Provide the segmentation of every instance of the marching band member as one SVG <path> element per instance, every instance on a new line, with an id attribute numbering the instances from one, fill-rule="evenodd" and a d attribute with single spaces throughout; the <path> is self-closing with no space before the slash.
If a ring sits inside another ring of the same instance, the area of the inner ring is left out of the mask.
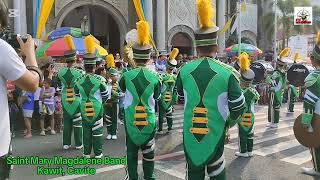
<path id="1" fill-rule="evenodd" d="M 320 86 L 320 32 L 318 32 L 317 39 L 317 43 L 314 48 L 311 57 L 311 61 L 312 65 L 317 69 L 313 73 L 309 74 L 305 80 L 305 84 L 306 90 L 304 97 L 304 103 L 303 105 L 304 111 L 302 114 L 301 124 L 309 131 L 317 131 L 317 134 L 319 134 L 318 130 L 311 130 L 312 128 L 310 130 L 310 125 L 314 123 L 318 125 L 319 123 L 313 121 L 319 121 L 320 113 L 320 90 L 319 92 Z M 312 157 L 313 168 L 302 168 L 303 172 L 309 175 L 318 176 L 320 176 L 320 147 L 311 147 L 310 150 Z M 317 141 L 320 141 L 318 138 Z"/>
<path id="2" fill-rule="evenodd" d="M 280 117 L 280 108 L 282 104 L 284 90 L 286 85 L 286 73 L 287 63 L 282 59 L 289 56 L 290 49 L 288 48 L 287 48 L 282 51 L 281 52 L 278 59 L 277 60 L 277 68 L 273 73 L 271 76 L 267 77 L 266 81 L 271 87 L 269 91 L 269 95 L 268 116 L 268 122 L 267 127 L 273 128 L 277 128 L 278 126 L 279 121 Z"/>
<path id="3" fill-rule="evenodd" d="M 177 75 L 173 74 L 173 71 L 177 65 L 177 61 L 175 59 L 179 52 L 178 48 L 174 48 L 169 57 L 167 64 L 166 73 L 162 75 L 161 98 L 159 101 L 159 124 L 158 133 L 162 134 L 163 120 L 164 116 L 167 120 L 168 130 L 169 133 L 172 129 L 173 118 L 172 116 L 173 108 L 173 104 L 176 98 L 174 90 L 175 85 L 176 81 L 176 76 Z"/>
<path id="4" fill-rule="evenodd" d="M 240 66 L 241 77 L 240 81 L 240 85 L 244 94 L 246 107 L 244 115 L 241 122 L 238 123 L 239 133 L 239 152 L 236 152 L 236 156 L 245 157 L 249 157 L 253 156 L 252 150 L 253 150 L 254 127 L 254 123 L 255 119 L 254 114 L 254 105 L 259 99 L 260 95 L 252 85 L 253 80 L 255 76 L 254 72 L 250 69 L 250 62 L 247 53 L 242 53 L 239 58 Z"/>
<path id="5" fill-rule="evenodd" d="M 74 44 L 71 36 L 66 34 L 65 39 L 67 44 L 71 50 L 65 53 L 63 58 L 67 65 L 67 67 L 60 69 L 57 75 L 57 83 L 59 88 L 62 89 L 62 94 L 63 118 L 63 149 L 69 149 L 71 145 L 71 140 L 72 130 L 74 133 L 74 137 L 76 149 L 80 149 L 83 147 L 82 142 L 82 119 L 80 109 L 80 99 L 75 96 L 74 89 L 76 85 L 75 80 L 83 75 L 84 71 L 78 69 L 72 66 L 75 63 L 76 57 L 75 45 Z"/>
<path id="6" fill-rule="evenodd" d="M 239 74 L 231 67 L 215 59 L 217 52 L 217 36 L 219 28 L 212 21 L 215 14 L 211 0 L 197 0 L 197 6 L 200 24 L 200 29 L 195 32 L 195 42 L 198 54 L 200 58 L 194 60 L 183 66 L 179 72 L 177 79 L 177 90 L 180 95 L 184 95 L 185 99 L 184 115 L 183 136 L 184 151 L 186 156 L 187 166 L 187 180 L 201 180 L 205 179 L 205 169 L 211 179 L 223 180 L 226 179 L 225 167 L 224 148 L 225 132 L 227 127 L 234 125 L 240 120 L 243 114 L 245 106 L 245 99 L 240 87 L 238 78 Z"/>
<path id="7" fill-rule="evenodd" d="M 103 105 L 106 100 L 110 97 L 109 87 L 106 85 L 106 81 L 104 77 L 94 74 L 96 66 L 96 62 L 97 58 L 95 54 L 94 41 L 93 37 L 90 35 L 85 38 L 85 42 L 87 50 L 87 54 L 84 55 L 84 62 L 85 74 L 81 77 L 76 80 L 76 84 L 75 93 L 81 97 L 81 101 L 80 106 L 82 118 L 83 132 L 84 151 L 83 156 L 86 158 L 90 158 L 92 148 L 96 159 L 97 158 L 102 158 L 103 132 L 103 119 L 104 109 Z"/>
<path id="8" fill-rule="evenodd" d="M 106 123 L 108 134 L 106 139 L 108 140 L 113 139 L 111 140 L 116 140 L 117 138 L 117 127 L 118 113 L 119 93 L 118 75 L 118 71 L 115 68 L 115 62 L 112 54 L 109 54 L 107 58 L 107 62 L 109 63 L 108 67 L 110 67 L 108 71 L 111 87 L 112 85 L 111 95 L 111 99 L 109 99 L 106 103 L 106 110 L 105 114 L 106 118 Z"/>
<path id="9" fill-rule="evenodd" d="M 299 92 L 298 88 L 293 85 L 289 84 L 288 91 L 288 113 L 293 113 L 294 111 L 294 105 L 295 101 L 297 101 L 299 97 Z M 294 63 L 298 63 L 297 62 L 300 56 L 299 53 L 295 53 L 294 58 Z"/>
<path id="10" fill-rule="evenodd" d="M 156 121 L 155 110 L 155 100 L 160 99 L 160 81 L 158 76 L 145 67 L 148 60 L 150 60 L 150 54 L 152 47 L 149 43 L 149 24 L 145 21 L 141 21 L 137 22 L 138 40 L 133 46 L 133 58 L 137 66 L 129 71 L 124 72 L 119 82 L 120 90 L 125 93 L 124 107 L 126 139 L 127 161 L 127 175 L 126 179 L 137 180 L 138 176 L 137 168 L 138 164 L 138 152 L 140 148 L 142 152 L 142 162 L 144 174 L 144 179 L 149 180 L 154 180 L 155 142 Z"/>

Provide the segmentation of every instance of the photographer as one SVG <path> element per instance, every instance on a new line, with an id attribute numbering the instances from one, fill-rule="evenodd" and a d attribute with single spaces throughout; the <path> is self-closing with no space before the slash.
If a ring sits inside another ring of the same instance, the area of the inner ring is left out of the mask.
<path id="1" fill-rule="evenodd" d="M 0 103 L 0 114 L 3 116 L 0 120 L 0 180 L 9 178 L 10 166 L 6 164 L 5 158 L 9 155 L 10 147 L 10 129 L 9 114 L 7 94 L 6 81 L 9 80 L 13 81 L 16 86 L 24 90 L 29 91 L 36 91 L 42 73 L 38 70 L 35 56 L 34 43 L 32 38 L 29 34 L 27 40 L 25 44 L 20 38 L 17 39 L 20 45 L 21 50 L 26 57 L 25 64 L 23 62 L 19 57 L 13 48 L 6 42 L 0 39 Z M 7 27 L 8 23 L 8 10 L 4 2 L 5 1 L 0 1 L 0 33 Z"/>

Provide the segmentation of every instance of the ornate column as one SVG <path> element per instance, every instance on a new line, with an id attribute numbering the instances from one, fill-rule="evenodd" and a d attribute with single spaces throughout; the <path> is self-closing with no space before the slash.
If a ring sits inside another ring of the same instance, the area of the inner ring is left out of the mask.
<path id="1" fill-rule="evenodd" d="M 145 12 L 146 10 L 145 15 L 147 17 L 145 17 L 148 22 L 149 23 L 151 36 L 153 37 L 153 3 L 152 1 L 154 0 L 147 0 L 143 1 L 145 2 Z"/>
<path id="2" fill-rule="evenodd" d="M 217 25 L 221 30 L 224 27 L 225 23 L 226 6 L 226 2 L 225 0 L 219 1 L 218 0 L 216 5 L 217 9 Z M 218 44 L 219 48 L 218 52 L 221 53 L 225 48 L 225 33 L 219 33 L 218 38 Z"/>
<path id="3" fill-rule="evenodd" d="M 164 51 L 166 48 L 165 42 L 166 28 L 166 13 L 165 4 L 165 0 L 157 0 L 157 30 L 156 44 L 159 51 Z"/>
<path id="4" fill-rule="evenodd" d="M 27 33 L 26 13 L 26 1 L 24 0 L 14 0 L 14 9 L 18 11 L 18 16 L 14 17 L 14 32 L 23 35 Z"/>

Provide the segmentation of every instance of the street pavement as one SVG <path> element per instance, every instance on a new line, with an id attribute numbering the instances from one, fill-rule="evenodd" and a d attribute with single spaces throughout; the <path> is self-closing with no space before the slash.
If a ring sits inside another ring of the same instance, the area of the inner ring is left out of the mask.
<path id="1" fill-rule="evenodd" d="M 297 103 L 294 114 L 287 114 L 285 103 L 281 109 L 281 117 L 278 129 L 266 128 L 267 120 L 267 106 L 257 106 L 255 115 L 256 117 L 255 125 L 254 152 L 255 156 L 251 158 L 237 158 L 234 154 L 238 148 L 238 131 L 236 126 L 230 129 L 231 142 L 225 145 L 225 155 L 226 161 L 227 179 L 233 180 L 237 180 L 241 179 L 246 180 L 298 180 L 302 179 L 309 180 L 316 178 L 301 174 L 301 167 L 307 166 L 311 167 L 311 157 L 308 149 L 299 144 L 295 138 L 292 129 L 294 120 L 302 111 L 302 103 Z M 174 130 L 170 134 L 156 135 L 156 156 L 155 173 L 156 179 L 163 180 L 173 180 L 184 179 L 185 175 L 185 160 L 182 143 L 183 107 L 177 105 L 174 114 Z M 38 132 L 34 132 L 33 138 L 29 139 L 25 139 L 21 136 L 16 137 L 13 141 L 13 151 L 15 156 L 31 156 L 50 157 L 57 156 L 74 157 L 82 155 L 82 150 L 62 150 L 62 134 L 42 136 L 37 136 Z M 44 175 L 36 175 L 37 166 L 25 165 L 16 165 L 12 171 L 12 175 L 10 179 L 24 180 L 33 179 L 53 179 L 57 180 L 68 179 L 87 179 L 96 180 L 100 179 L 115 180 L 121 180 L 125 178 L 125 169 L 123 165 L 101 165 L 89 166 L 96 168 L 96 175 L 68 175 L 64 176 Z M 118 140 L 106 140 L 104 144 L 104 154 L 113 157 L 125 157 L 125 138 L 123 125 L 119 125 Z M 139 155 L 139 174 L 141 180 L 143 176 L 141 161 L 141 155 Z M 166 123 L 163 130 L 166 130 Z"/>

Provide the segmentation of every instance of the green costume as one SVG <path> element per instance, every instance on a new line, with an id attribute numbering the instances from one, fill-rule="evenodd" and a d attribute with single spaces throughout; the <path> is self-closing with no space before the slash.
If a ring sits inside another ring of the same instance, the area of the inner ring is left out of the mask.
<path id="1" fill-rule="evenodd" d="M 106 113 L 105 111 L 106 119 L 106 123 L 108 134 L 112 136 L 117 134 L 117 128 L 118 112 L 119 94 L 120 89 L 119 88 L 118 82 L 111 82 L 112 87 L 111 94 L 111 99 L 109 99 L 106 103 Z M 112 76 L 117 76 L 117 74 L 118 74 L 116 69 L 111 68 L 108 73 Z M 113 138 L 111 137 L 107 137 L 107 139 Z"/>
<path id="2" fill-rule="evenodd" d="M 152 47 L 148 44 L 149 40 L 149 31 L 143 31 L 149 28 L 147 21 L 139 21 L 137 24 L 137 28 L 139 40 L 133 45 L 133 59 L 137 62 L 138 67 L 123 73 L 123 74 L 119 82 L 120 90 L 125 93 L 124 105 L 125 113 L 126 148 L 127 152 L 127 178 L 131 180 L 138 180 L 137 166 L 138 164 L 138 152 L 140 148 L 142 152 L 142 163 L 144 174 L 144 180 L 155 180 L 154 174 L 155 138 L 154 139 L 156 128 L 155 103 L 160 97 L 160 81 L 157 75 L 152 72 L 145 67 L 141 67 L 150 59 L 150 52 Z"/>
<path id="3" fill-rule="evenodd" d="M 313 121 L 317 121 L 320 119 L 318 118 L 314 118 L 314 116 L 320 117 L 320 69 L 317 69 L 317 70 L 310 74 L 309 74 L 305 80 L 305 87 L 306 89 L 304 97 L 304 101 L 303 108 L 304 106 L 304 111 L 302 114 L 302 121 L 301 123 L 305 125 L 310 125 Z M 316 147 L 318 148 L 310 148 L 310 150 L 312 157 L 313 168 L 303 168 L 304 173 L 311 175 L 315 175 L 319 177 L 320 175 L 320 147 Z M 320 33 L 318 33 L 317 39 L 317 43 L 314 48 L 311 57 L 312 61 L 315 61 L 318 65 L 320 61 Z"/>
<path id="4" fill-rule="evenodd" d="M 83 129 L 84 155 L 86 157 L 90 157 L 92 147 L 96 158 L 102 158 L 103 132 L 103 118 L 104 108 L 103 103 L 108 99 L 110 95 L 110 91 L 106 84 L 106 80 L 101 76 L 90 73 L 86 73 L 86 74 L 76 80 L 76 92 L 80 94 L 81 100 L 80 109 L 81 109 Z M 85 66 L 95 66 L 96 55 L 91 54 L 86 54 L 84 57 L 84 62 Z"/>
<path id="5" fill-rule="evenodd" d="M 63 133 L 63 143 L 64 149 L 68 149 L 71 145 L 71 139 L 72 131 L 74 131 L 74 135 L 75 145 L 77 149 L 82 148 L 82 119 L 80 109 L 80 99 L 75 96 L 74 89 L 76 85 L 75 80 L 83 75 L 84 71 L 71 67 L 65 67 L 60 69 L 57 76 L 57 82 L 58 86 L 62 89 L 62 97 L 61 97 L 63 109 L 63 126 L 64 124 Z M 71 62 L 75 61 L 75 52 L 68 52 L 64 57 L 67 62 Z"/>
<path id="6" fill-rule="evenodd" d="M 168 126 L 168 131 L 172 130 L 172 126 L 173 120 L 172 116 L 173 108 L 173 102 L 175 101 L 176 97 L 174 93 L 174 89 L 176 80 L 176 75 L 175 75 L 172 73 L 165 73 L 162 77 L 161 96 L 160 102 L 159 105 L 159 126 L 158 131 L 162 131 L 163 125 L 163 118 L 166 117 Z"/>
<path id="7" fill-rule="evenodd" d="M 275 124 L 279 123 L 280 115 L 280 108 L 282 104 L 283 99 L 283 95 L 286 83 L 286 76 L 285 72 L 279 70 L 275 70 L 273 74 L 267 78 L 267 83 L 271 86 L 269 91 L 268 118 L 268 122 L 271 123 L 275 123 Z"/>
<path id="8" fill-rule="evenodd" d="M 286 89 L 286 85 L 287 79 L 286 75 L 287 63 L 282 59 L 289 56 L 290 50 L 289 48 L 285 48 L 285 49 L 281 51 L 277 60 L 277 68 L 273 73 L 271 76 L 267 77 L 266 81 L 270 86 L 269 94 L 268 113 L 268 122 L 267 127 L 276 128 L 280 118 L 280 109 L 282 104 L 283 98 L 284 89 Z"/>
<path id="9" fill-rule="evenodd" d="M 208 173 L 211 178 L 221 179 L 225 179 L 225 172 L 224 170 L 225 162 L 223 150 L 225 135 L 225 129 L 229 126 L 236 124 L 243 114 L 244 106 L 244 97 L 241 91 L 238 80 L 233 73 L 232 68 L 212 58 L 203 57 L 185 65 L 180 71 L 177 80 L 177 86 L 179 95 L 184 95 L 185 99 L 183 140 L 185 153 L 187 158 L 188 168 L 188 179 L 204 179 L 204 172 L 206 165 Z M 229 110 L 231 114 L 228 116 Z"/>
<path id="10" fill-rule="evenodd" d="M 162 83 L 161 90 L 161 98 L 159 102 L 159 123 L 158 132 L 162 133 L 161 132 L 163 127 L 163 118 L 166 117 L 167 121 L 168 128 L 168 132 L 172 130 L 173 119 L 172 115 L 173 109 L 173 104 L 176 100 L 176 89 L 175 85 L 177 76 L 173 74 L 173 71 L 176 67 L 178 63 L 175 59 L 179 53 L 179 49 L 175 48 L 174 48 L 170 54 L 169 58 L 167 62 L 167 71 L 161 78 Z"/>
<path id="11" fill-rule="evenodd" d="M 179 72 L 177 79 L 177 91 L 179 95 L 183 95 L 185 100 L 184 111 L 183 139 L 184 151 L 186 156 L 187 166 L 187 180 L 205 180 L 205 169 L 207 173 L 211 180 L 226 180 L 224 150 L 225 133 L 227 128 L 236 124 L 241 118 L 243 114 L 245 101 L 243 94 L 239 85 L 239 73 L 229 66 L 215 59 L 208 57 L 201 57 L 190 62 L 182 67 Z M 201 52 L 208 54 L 215 53 L 214 49 L 217 45 L 219 27 L 216 27 L 211 17 L 215 15 L 211 1 L 204 0 L 197 1 L 200 29 L 195 31 L 195 44 L 198 52 L 201 56 Z"/>
<path id="12" fill-rule="evenodd" d="M 252 83 L 255 76 L 255 74 L 250 68 L 250 63 L 249 56 L 248 54 L 244 52 L 239 57 L 239 68 L 241 75 L 241 86 L 244 94 L 245 100 L 245 112 L 241 122 L 238 122 L 239 136 L 239 152 L 236 152 L 236 156 L 246 157 L 250 157 L 253 156 L 252 150 L 253 150 L 254 127 L 254 123 L 255 119 L 254 114 L 254 105 L 259 99 L 259 94 L 253 86 L 252 88 Z"/>
<path id="13" fill-rule="evenodd" d="M 294 103 L 298 100 L 299 96 L 299 92 L 298 88 L 292 85 L 289 85 L 288 92 L 288 112 L 294 112 Z"/>
<path id="14" fill-rule="evenodd" d="M 243 89 L 243 91 L 246 103 L 246 107 L 242 122 L 238 123 L 239 129 L 239 136 L 240 152 L 243 153 L 252 153 L 253 146 L 254 128 L 254 123 L 255 119 L 254 112 L 254 104 L 258 101 L 260 96 L 256 90 L 252 87 L 248 87 L 248 88 Z"/>

